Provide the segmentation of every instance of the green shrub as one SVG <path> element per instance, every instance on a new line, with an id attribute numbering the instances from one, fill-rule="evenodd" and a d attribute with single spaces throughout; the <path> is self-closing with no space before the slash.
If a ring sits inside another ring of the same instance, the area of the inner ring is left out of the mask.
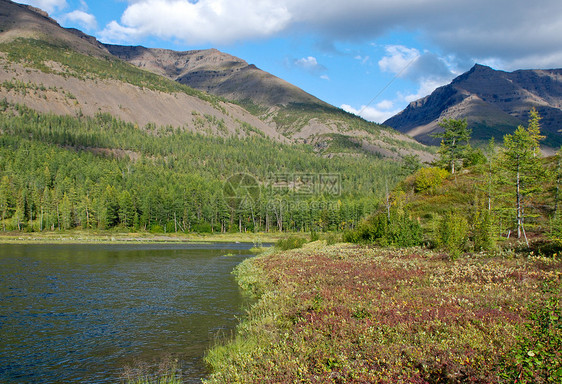
<path id="1" fill-rule="evenodd" d="M 361 239 L 360 238 L 360 234 L 358 230 L 345 230 L 342 236 L 342 240 L 345 242 L 350 243 L 359 243 Z"/>
<path id="2" fill-rule="evenodd" d="M 213 229 L 211 225 L 208 223 L 202 223 L 200 224 L 194 224 L 192 227 L 192 231 L 196 233 L 211 233 Z"/>
<path id="3" fill-rule="evenodd" d="M 275 244 L 275 248 L 279 249 L 280 250 L 288 250 L 292 249 L 301 248 L 307 241 L 304 237 L 296 236 L 289 236 L 289 237 L 282 239 L 278 240 Z"/>
<path id="4" fill-rule="evenodd" d="M 390 212 L 390 220 L 386 212 L 382 212 L 372 216 L 361 222 L 355 231 L 345 232 L 342 239 L 347 242 L 360 243 L 374 243 L 381 246 L 396 245 L 394 246 L 406 247 L 420 245 L 423 239 L 421 227 L 417 220 L 413 220 L 405 213 L 400 213 L 394 209 Z"/>
<path id="5" fill-rule="evenodd" d="M 414 190 L 417 192 L 422 192 L 433 189 L 442 185 L 443 181 L 449 176 L 449 172 L 445 169 L 433 167 L 419 169 L 414 175 Z"/>
<path id="6" fill-rule="evenodd" d="M 473 235 L 474 247 L 475 251 L 487 251 L 492 250 L 495 246 L 495 244 L 492 233 L 492 226 L 491 217 L 489 211 L 484 210 L 476 217 L 474 225 Z"/>
<path id="7" fill-rule="evenodd" d="M 560 286 L 556 283 L 546 284 L 542 288 L 543 298 L 529 308 L 530 322 L 525 325 L 525 331 L 518 341 L 512 353 L 505 357 L 507 361 L 501 375 L 510 382 L 525 383 L 562 383 L 562 309 L 560 299 Z"/>
<path id="8" fill-rule="evenodd" d="M 468 239 L 468 221 L 458 213 L 450 212 L 441 218 L 438 233 L 437 244 L 448 251 L 450 254 L 452 259 L 456 259 L 464 249 Z"/>
<path id="9" fill-rule="evenodd" d="M 391 244 L 403 247 L 408 247 L 420 245 L 423 240 L 423 235 L 421 227 L 418 221 L 411 218 L 405 213 L 401 215 L 392 212 L 387 237 Z"/>
<path id="10" fill-rule="evenodd" d="M 327 243 L 327 245 L 332 245 L 337 243 L 341 241 L 341 238 L 337 233 L 331 232 L 325 236 L 325 239 Z"/>
<path id="11" fill-rule="evenodd" d="M 311 231 L 310 238 L 310 242 L 313 242 L 319 240 L 319 236 L 318 232 L 314 231 Z"/>
<path id="12" fill-rule="evenodd" d="M 162 225 L 154 224 L 152 226 L 151 224 L 150 231 L 152 233 L 164 233 L 164 227 Z"/>

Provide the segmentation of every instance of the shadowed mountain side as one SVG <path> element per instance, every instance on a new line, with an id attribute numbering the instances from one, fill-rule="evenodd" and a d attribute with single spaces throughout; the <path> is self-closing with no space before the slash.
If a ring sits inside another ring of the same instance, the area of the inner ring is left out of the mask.
<path id="1" fill-rule="evenodd" d="M 562 136 L 560 132 L 562 117 L 562 69 L 544 70 L 522 70 L 511 72 L 497 71 L 483 65 L 475 65 L 471 70 L 455 79 L 448 85 L 438 88 L 430 95 L 413 102 L 404 110 L 386 121 L 385 124 L 411 136 L 424 143 L 431 144 L 438 142 L 429 135 L 439 130 L 438 122 L 445 118 L 466 118 L 473 131 L 473 139 L 478 140 L 487 140 L 491 137 L 501 140 L 504 134 L 512 132 L 518 125 L 527 123 L 529 110 L 534 106 L 543 118 L 541 121 L 543 134 L 547 137 L 543 144 L 550 147 L 556 147 L 562 145 Z"/>
<path id="2" fill-rule="evenodd" d="M 254 66 L 241 59 L 214 49 L 178 52 L 170 50 L 128 46 L 104 45 L 110 53 L 141 68 L 157 73 L 194 88 L 238 102 L 249 101 L 254 104 L 264 107 L 285 106 L 291 103 L 316 104 L 327 107 L 332 107 L 326 103 L 307 93 L 297 87 Z"/>

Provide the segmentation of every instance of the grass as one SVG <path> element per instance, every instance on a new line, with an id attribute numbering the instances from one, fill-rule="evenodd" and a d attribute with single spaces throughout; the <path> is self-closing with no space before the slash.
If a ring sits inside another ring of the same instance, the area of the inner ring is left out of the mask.
<path id="1" fill-rule="evenodd" d="M 274 252 L 245 261 L 236 270 L 241 287 L 258 298 L 239 327 L 235 338 L 229 343 L 218 345 L 209 352 L 206 359 L 213 372 L 205 383 L 360 383 L 403 382 L 424 383 L 457 382 L 490 383 L 512 382 L 523 375 L 525 367 L 547 365 L 548 361 L 560 361 L 560 351 L 555 349 L 562 339 L 562 326 L 560 322 L 560 285 L 562 262 L 558 259 L 531 256 L 504 258 L 475 254 L 450 262 L 449 256 L 420 249 L 383 249 L 345 244 L 326 246 L 326 242 L 314 242 L 292 251 Z M 547 345 L 540 353 L 526 350 L 529 344 L 535 308 L 551 308 L 543 318 L 553 319 L 548 327 L 550 344 L 542 342 L 540 337 L 533 343 Z M 548 375 L 554 381 L 531 379 L 526 382 L 556 382 L 552 364 Z M 528 363 L 522 358 L 531 356 L 540 360 Z M 545 283 L 557 289 L 543 290 Z"/>
<path id="2" fill-rule="evenodd" d="M 125 243 L 187 243 L 230 242 L 239 242 L 254 243 L 256 249 L 262 249 L 262 243 L 274 243 L 286 234 L 272 233 L 246 233 L 190 234 L 180 233 L 156 234 L 144 231 L 142 232 L 120 232 L 112 230 L 63 230 L 61 231 L 28 232 L 4 232 L 0 231 L 0 244 L 5 243 L 22 244 L 79 243 L 105 243 L 109 244 L 114 243 L 118 244 Z"/>
<path id="3" fill-rule="evenodd" d="M 122 375 L 122 382 L 126 384 L 179 384 L 183 383 L 181 370 L 178 367 L 177 360 L 169 358 L 166 358 L 159 363 L 157 367 L 155 367 L 143 362 L 138 363 L 134 366 L 128 366 L 124 368 Z"/>

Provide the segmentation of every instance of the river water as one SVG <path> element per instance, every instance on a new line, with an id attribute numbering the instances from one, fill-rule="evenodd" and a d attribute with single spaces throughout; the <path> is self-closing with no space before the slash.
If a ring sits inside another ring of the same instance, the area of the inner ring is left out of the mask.
<path id="1" fill-rule="evenodd" d="M 167 360 L 177 361 L 185 383 L 196 383 L 207 374 L 202 358 L 206 350 L 222 335 L 229 336 L 239 320 L 244 299 L 231 273 L 236 265 L 251 255 L 248 250 L 253 244 L 223 244 L 202 245 L 155 244 L 149 245 L 0 245 L 0 383 L 113 383 L 122 381 L 124 367 L 151 366 Z"/>

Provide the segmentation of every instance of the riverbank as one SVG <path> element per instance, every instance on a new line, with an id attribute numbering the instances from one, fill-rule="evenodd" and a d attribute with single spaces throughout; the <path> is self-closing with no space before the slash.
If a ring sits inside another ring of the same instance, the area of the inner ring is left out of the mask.
<path id="1" fill-rule="evenodd" d="M 414 382 L 454 382 L 499 383 L 524 378 L 529 382 L 545 382 L 561 374 L 562 327 L 560 317 L 560 285 L 562 266 L 560 259 L 539 258 L 531 255 L 503 258 L 474 255 L 462 257 L 453 262 L 445 255 L 419 249 L 398 250 L 373 248 L 347 244 L 327 246 L 317 242 L 298 250 L 274 252 L 244 261 L 235 269 L 240 285 L 258 298 L 240 325 L 233 341 L 210 350 L 206 358 L 214 373 L 206 380 L 206 384 L 219 383 L 309 382 L 314 383 Z"/>
<path id="2" fill-rule="evenodd" d="M 126 232 L 83 230 L 72 230 L 68 231 L 22 232 L 0 232 L 0 244 L 49 244 L 53 243 L 57 244 L 61 243 L 76 244 L 119 244 L 142 243 L 212 243 L 223 242 L 234 243 L 236 242 L 253 243 L 258 247 L 265 243 L 273 243 L 287 235 L 282 233 L 241 233 L 207 234 L 186 234 L 182 233 L 160 234 L 156 234 L 148 232 Z"/>

